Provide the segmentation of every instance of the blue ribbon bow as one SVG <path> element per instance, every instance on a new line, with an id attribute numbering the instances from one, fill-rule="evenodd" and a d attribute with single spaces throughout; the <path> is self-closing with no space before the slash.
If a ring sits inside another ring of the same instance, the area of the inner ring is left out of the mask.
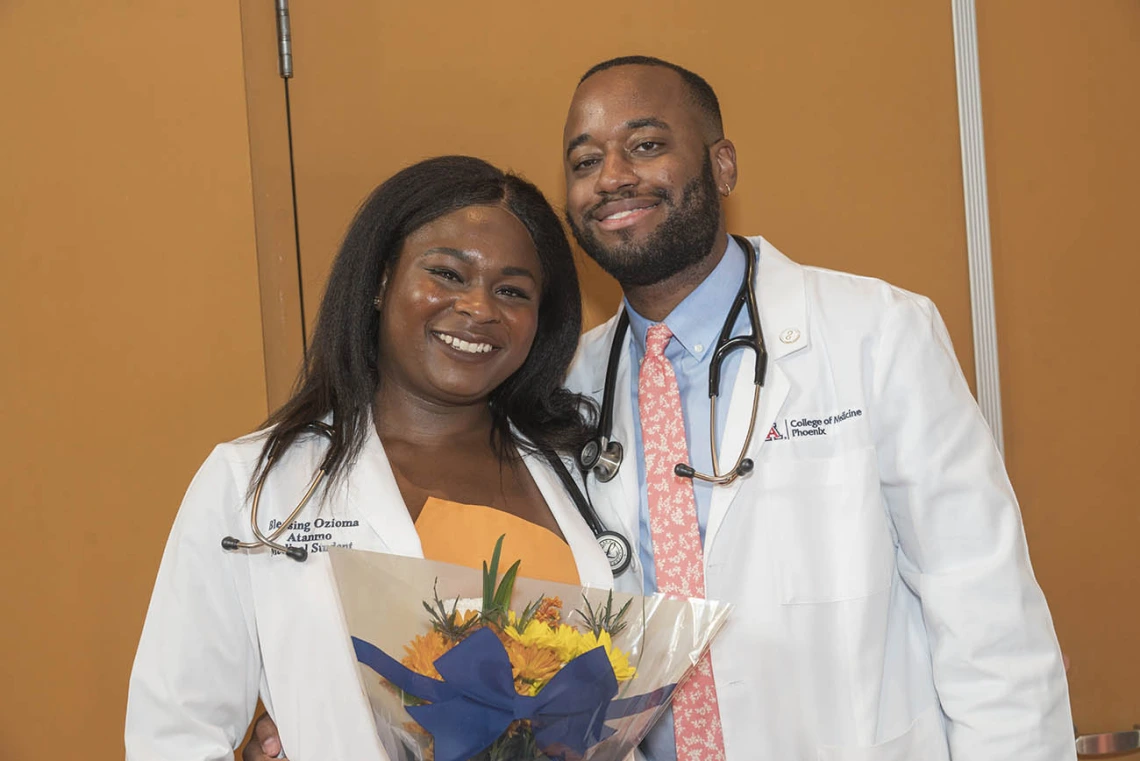
<path id="1" fill-rule="evenodd" d="M 495 634 L 486 628 L 478 629 L 434 662 L 442 681 L 414 673 L 370 643 L 352 636 L 357 659 L 405 692 L 429 703 L 406 708 L 411 717 L 433 736 L 436 761 L 465 761 L 491 745 L 516 720 L 530 720 L 538 747 L 550 757 L 583 756 L 587 749 L 614 733 L 603 722 L 644 711 L 665 701 L 672 692 L 673 684 L 642 696 L 613 701 L 618 685 L 604 648 L 598 647 L 569 661 L 534 697 L 519 695 L 515 690 L 511 663 L 504 647 Z"/>

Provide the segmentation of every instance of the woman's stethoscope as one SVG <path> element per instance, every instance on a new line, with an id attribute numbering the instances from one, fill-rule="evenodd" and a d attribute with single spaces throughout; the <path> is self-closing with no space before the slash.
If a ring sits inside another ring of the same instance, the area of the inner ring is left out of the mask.
<path id="1" fill-rule="evenodd" d="M 746 254 L 746 268 L 743 282 L 726 319 L 714 350 L 709 376 L 710 420 L 710 444 L 713 468 L 711 475 L 698 472 L 690 464 L 678 463 L 673 469 L 678 477 L 699 479 L 718 485 L 729 484 L 754 469 L 752 460 L 745 457 L 753 435 L 760 392 L 765 378 L 767 359 L 756 302 L 753 274 L 755 251 L 750 241 L 738 236 L 733 236 Z M 755 355 L 754 390 L 749 426 L 742 449 L 733 468 L 724 473 L 720 473 L 716 445 L 716 405 L 719 394 L 721 364 L 728 354 L 742 348 L 752 349 Z M 601 410 L 595 435 L 580 451 L 577 464 L 585 476 L 592 472 L 599 481 L 608 482 L 616 476 L 623 459 L 623 446 L 611 438 L 616 377 L 629 321 L 628 314 L 622 310 L 610 349 Z M 632 550 L 630 542 L 624 535 L 606 529 L 593 508 L 591 501 L 575 481 L 561 459 L 553 452 L 543 452 L 544 456 L 561 481 L 604 552 L 615 578 L 631 566 Z M 307 560 L 308 552 L 302 547 L 280 544 L 277 540 L 306 506 L 327 474 L 323 463 L 300 501 L 286 520 L 268 536 L 257 526 L 263 480 L 257 485 L 252 498 L 250 521 L 254 541 L 242 542 L 231 536 L 224 537 L 221 543 L 224 550 L 250 549 L 266 546 L 300 562 Z M 731 336 L 741 308 L 748 308 L 751 335 Z M 332 429 L 327 424 L 315 422 L 308 425 L 307 429 L 333 440 Z M 266 468 L 277 454 L 271 451 L 267 458 Z"/>
<path id="2" fill-rule="evenodd" d="M 254 541 L 243 542 L 232 536 L 222 538 L 221 545 L 224 550 L 251 549 L 264 546 L 282 553 L 299 563 L 307 560 L 308 552 L 304 547 L 281 544 L 277 540 L 291 525 L 310 500 L 325 477 L 327 470 L 326 464 L 328 455 L 311 481 L 302 498 L 288 517 L 277 529 L 267 536 L 259 529 L 258 520 L 261 494 L 265 481 L 264 477 L 259 481 L 253 494 L 250 515 L 250 523 Z M 333 429 L 323 422 L 310 422 L 302 430 L 319 434 L 333 441 Z M 275 448 L 268 453 L 264 467 L 268 470 L 277 453 Z"/>

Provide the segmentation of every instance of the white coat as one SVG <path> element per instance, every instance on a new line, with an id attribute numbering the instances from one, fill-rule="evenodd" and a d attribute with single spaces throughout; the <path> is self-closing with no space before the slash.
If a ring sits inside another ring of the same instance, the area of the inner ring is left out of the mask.
<path id="1" fill-rule="evenodd" d="M 706 597 L 736 604 L 711 651 L 728 759 L 900 761 L 1057 761 L 1076 758 L 1067 687 L 1051 617 L 1033 574 L 1018 507 L 1001 459 L 953 354 L 946 329 L 931 301 L 876 280 L 797 265 L 758 236 L 757 297 L 769 362 L 751 446 L 754 472 L 714 492 L 705 541 Z M 623 350 L 617 376 L 613 438 L 626 446 L 626 463 L 608 485 L 589 478 L 590 492 L 603 523 L 637 542 L 639 492 L 633 447 L 629 352 Z M 600 401 L 616 318 L 586 334 L 567 385 Z M 719 447 L 723 459 L 733 463 L 745 437 L 753 394 L 752 372 L 739 372 L 728 396 L 730 407 Z M 617 582 L 626 591 L 640 592 L 639 567 Z"/>
<path id="2" fill-rule="evenodd" d="M 259 696 L 277 723 L 287 756 L 293 761 L 365 761 L 388 758 L 378 739 L 371 712 L 359 683 L 357 667 L 334 588 L 327 554 L 319 551 L 332 544 L 422 558 L 421 545 L 377 435 L 372 431 L 345 481 L 322 501 L 316 496 L 297 520 L 309 526 L 294 533 L 321 537 L 302 542 L 310 551 L 309 560 L 300 564 L 266 550 L 226 552 L 219 546 L 223 536 L 250 537 L 247 489 L 263 441 L 250 437 L 218 446 L 197 473 L 181 505 L 162 560 L 130 680 L 125 739 L 127 761 L 222 761 L 242 741 Z M 573 552 L 582 584 L 609 588 L 613 582 L 607 560 L 558 479 L 541 457 L 525 457 L 526 463 Z M 271 473 L 264 490 L 258 517 L 262 529 L 287 517 L 304 492 L 326 449 L 325 439 L 310 435 L 289 449 Z"/>

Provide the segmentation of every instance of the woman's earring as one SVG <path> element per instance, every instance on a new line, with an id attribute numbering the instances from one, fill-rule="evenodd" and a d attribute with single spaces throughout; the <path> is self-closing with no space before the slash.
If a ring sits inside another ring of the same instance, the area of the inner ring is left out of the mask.
<path id="1" fill-rule="evenodd" d="M 381 310 L 382 302 L 380 295 L 374 296 L 373 304 L 377 311 Z"/>

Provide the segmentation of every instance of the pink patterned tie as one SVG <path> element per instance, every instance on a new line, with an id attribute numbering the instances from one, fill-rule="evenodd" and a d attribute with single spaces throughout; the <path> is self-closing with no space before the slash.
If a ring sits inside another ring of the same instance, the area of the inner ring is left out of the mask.
<path id="1" fill-rule="evenodd" d="M 679 390 L 674 370 L 663 352 L 673 336 L 666 324 L 655 324 L 648 329 L 646 353 L 639 374 L 639 409 L 646 468 L 649 512 L 658 591 L 666 594 L 697 598 L 705 597 L 703 558 L 692 481 L 674 475 L 674 465 L 689 460 Z M 710 657 L 706 653 L 674 699 L 673 712 L 678 761 L 722 761 L 725 757 L 719 710 Z"/>

